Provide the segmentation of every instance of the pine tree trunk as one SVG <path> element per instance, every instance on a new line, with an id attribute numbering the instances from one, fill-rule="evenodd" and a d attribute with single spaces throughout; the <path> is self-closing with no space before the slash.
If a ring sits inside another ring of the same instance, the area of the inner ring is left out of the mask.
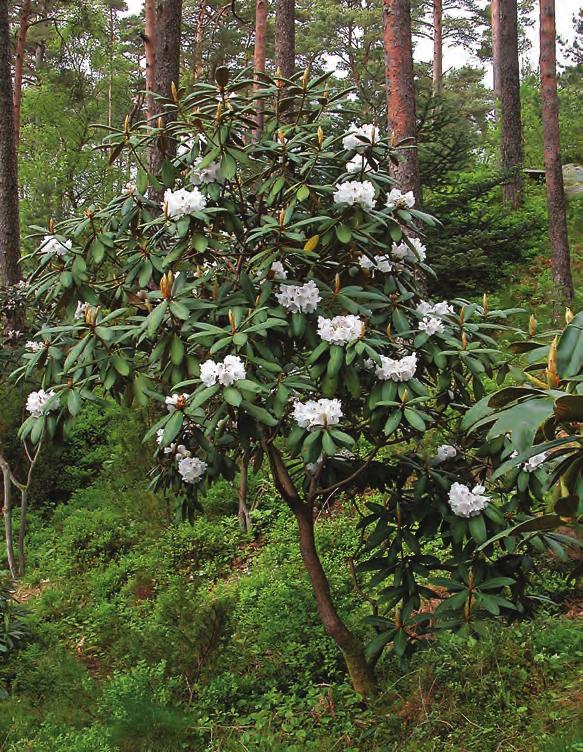
<path id="1" fill-rule="evenodd" d="M 204 25 L 206 13 L 206 0 L 199 0 L 199 6 L 196 25 L 195 38 L 194 61 L 194 66 L 193 75 L 195 81 L 199 80 L 202 74 L 203 47 L 204 37 Z"/>
<path id="2" fill-rule="evenodd" d="M 433 95 L 438 96 L 442 93 L 443 73 L 443 13 L 442 0 L 433 0 Z"/>
<path id="3" fill-rule="evenodd" d="M 10 36 L 8 12 L 8 4 L 6 0 L 0 0 L 0 285 L 15 285 L 21 278 L 20 269 L 18 184 L 17 160 L 15 138 Z"/>
<path id="4" fill-rule="evenodd" d="M 492 48 L 493 88 L 497 101 L 500 95 L 500 74 L 499 70 L 500 54 L 500 0 L 491 0 L 491 26 Z"/>
<path id="5" fill-rule="evenodd" d="M 18 150 L 20 132 L 20 116 L 22 96 L 24 61 L 26 45 L 26 40 L 29 28 L 31 7 L 31 0 L 24 0 L 21 9 L 19 27 L 17 38 L 14 71 L 14 88 L 13 95 L 14 117 L 15 143 L 15 148 Z"/>
<path id="6" fill-rule="evenodd" d="M 571 301 L 574 295 L 566 217 L 566 210 L 560 148 L 559 107 L 557 88 L 556 65 L 556 29 L 554 0 L 540 0 L 540 66 L 545 168 L 549 231 L 552 259 L 552 269 L 558 307 Z"/>
<path id="7" fill-rule="evenodd" d="M 167 99 L 172 99 L 172 84 L 179 87 L 181 28 L 182 0 L 156 0 L 155 7 L 155 38 L 154 67 L 152 79 L 152 92 Z M 149 170 L 156 175 L 160 170 L 163 161 L 174 156 L 176 152 L 176 141 L 172 138 L 165 138 L 163 144 L 159 143 L 150 149 L 149 160 Z M 166 125 L 176 118 L 175 113 L 166 111 L 162 102 L 153 100 L 153 118 L 160 116 Z"/>
<path id="8" fill-rule="evenodd" d="M 275 21 L 275 59 L 276 67 L 284 78 L 291 78 L 295 71 L 295 0 L 276 0 Z"/>
<path id="9" fill-rule="evenodd" d="M 254 65 L 255 78 L 257 81 L 257 74 L 264 73 L 266 64 L 266 47 L 267 25 L 267 0 L 256 0 L 255 32 Z M 254 136 L 259 137 L 263 131 L 264 119 L 264 106 L 263 101 L 258 99 L 255 104 L 257 127 Z M 261 84 L 255 84 L 255 92 L 261 87 Z"/>
<path id="10" fill-rule="evenodd" d="M 153 95 L 155 88 L 155 81 L 154 77 L 156 64 L 155 56 L 156 52 L 156 0 L 145 0 L 144 7 L 144 45 L 146 66 L 145 69 L 145 76 L 147 96 L 146 105 L 146 117 L 151 124 L 155 115 L 155 105 Z"/>
<path id="11" fill-rule="evenodd" d="M 396 180 L 398 188 L 403 192 L 413 190 L 417 203 L 420 203 L 421 194 L 417 150 L 414 144 L 416 129 L 415 89 L 413 67 L 411 28 L 411 13 L 410 0 L 384 0 L 384 40 L 387 104 L 387 115 L 389 136 L 397 143 L 406 140 L 410 141 L 408 148 L 402 150 L 399 165 L 392 168 L 392 175 Z"/>
<path id="12" fill-rule="evenodd" d="M 522 203 L 522 176 L 521 171 L 523 159 L 520 90 L 520 76 L 518 46 L 518 17 L 517 0 L 499 0 L 500 23 L 499 34 L 499 46 L 500 54 L 498 66 L 500 98 L 502 170 L 506 173 L 510 173 L 511 177 L 503 186 L 503 200 L 517 210 Z"/>

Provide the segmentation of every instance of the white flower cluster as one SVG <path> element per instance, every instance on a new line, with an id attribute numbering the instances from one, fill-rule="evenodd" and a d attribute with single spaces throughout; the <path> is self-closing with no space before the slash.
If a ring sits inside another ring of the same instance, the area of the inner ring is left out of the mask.
<path id="1" fill-rule="evenodd" d="M 357 153 L 353 158 L 346 163 L 346 171 L 351 174 L 359 172 L 369 173 L 375 171 L 370 163 L 366 160 L 364 156 Z"/>
<path id="2" fill-rule="evenodd" d="M 168 412 L 172 413 L 176 411 L 176 409 L 181 409 L 185 406 L 188 399 L 190 395 L 187 393 L 175 393 L 165 398 L 165 402 Z"/>
<path id="3" fill-rule="evenodd" d="M 446 301 L 443 301 L 439 303 L 432 303 L 425 301 L 420 301 L 416 308 L 417 312 L 423 316 L 427 316 L 431 315 L 436 316 L 443 316 L 447 314 L 453 314 L 454 312 L 453 306 Z"/>
<path id="4" fill-rule="evenodd" d="M 173 219 L 177 219 L 190 214 L 204 210 L 207 202 L 206 198 L 196 187 L 191 190 L 184 188 L 174 191 L 167 189 L 164 194 L 164 199 L 163 206 L 166 206 L 168 217 Z"/>
<path id="5" fill-rule="evenodd" d="M 222 176 L 220 170 L 220 163 L 216 161 L 210 162 L 206 167 L 200 168 L 199 166 L 203 159 L 203 157 L 199 157 L 194 161 L 191 178 L 194 185 L 207 184 L 218 182 L 222 182 Z"/>
<path id="6" fill-rule="evenodd" d="M 318 303 L 321 299 L 317 285 L 314 281 L 310 281 L 302 285 L 282 285 L 279 292 L 275 296 L 278 302 L 285 308 L 293 313 L 311 313 L 315 311 Z"/>
<path id="7" fill-rule="evenodd" d="M 387 255 L 378 255 L 373 257 L 372 259 L 363 254 L 359 258 L 359 265 L 364 269 L 372 270 L 373 272 L 378 270 L 383 273 L 391 272 L 393 268 L 390 257 Z"/>
<path id="8" fill-rule="evenodd" d="M 26 404 L 26 408 L 33 418 L 38 418 L 49 413 L 49 412 L 58 408 L 58 401 L 52 399 L 56 396 L 54 391 L 47 391 L 40 389 L 39 391 L 31 392 L 28 396 Z"/>
<path id="9" fill-rule="evenodd" d="M 270 271 L 274 279 L 279 280 L 283 280 L 287 278 L 288 274 L 281 261 L 275 261 L 271 264 Z"/>
<path id="10" fill-rule="evenodd" d="M 439 319 L 433 316 L 425 316 L 419 324 L 419 330 L 426 333 L 429 337 L 437 333 L 443 333 L 445 329 L 443 322 Z"/>
<path id="11" fill-rule="evenodd" d="M 84 320 L 86 311 L 90 305 L 87 302 L 77 301 L 76 309 L 74 315 L 74 320 Z"/>
<path id="12" fill-rule="evenodd" d="M 177 462 L 184 458 L 191 456 L 191 452 L 182 444 L 173 443 L 163 449 L 164 454 L 173 454 L 175 459 Z M 164 429 L 162 428 L 157 430 L 156 435 L 156 441 L 159 447 L 163 441 Z"/>
<path id="13" fill-rule="evenodd" d="M 479 515 L 487 506 L 490 501 L 490 497 L 484 495 L 485 486 L 477 485 L 471 490 L 468 486 L 457 482 L 452 484 L 449 493 L 449 505 L 455 515 L 461 517 L 468 518 Z"/>
<path id="14" fill-rule="evenodd" d="M 72 240 L 67 240 L 64 244 L 54 235 L 45 235 L 43 241 L 41 250 L 50 255 L 56 255 L 61 257 L 65 256 L 72 247 Z"/>
<path id="15" fill-rule="evenodd" d="M 547 460 L 548 456 L 548 452 L 543 452 L 538 454 L 531 457 L 520 465 L 521 469 L 526 472 L 531 473 L 537 470 L 539 466 Z M 511 456 L 513 458 L 517 456 L 518 452 L 514 451 Z"/>
<path id="16" fill-rule="evenodd" d="M 25 349 L 33 353 L 37 353 L 44 349 L 44 342 L 38 342 L 30 340 L 25 343 Z"/>
<path id="17" fill-rule="evenodd" d="M 339 184 L 334 194 L 334 202 L 337 204 L 355 205 L 357 204 L 366 209 L 373 209 L 375 204 L 375 197 L 374 186 L 368 181 L 346 181 Z"/>
<path id="18" fill-rule="evenodd" d="M 217 382 L 225 386 L 229 386 L 240 380 L 245 379 L 246 375 L 244 364 L 239 356 L 227 355 L 222 362 L 215 362 L 210 358 L 202 364 L 200 368 L 200 377 L 202 382 L 208 387 L 215 385 Z"/>
<path id="19" fill-rule="evenodd" d="M 194 484 L 200 481 L 204 475 L 208 467 L 207 463 L 196 457 L 185 457 L 178 462 L 178 471 L 182 479 L 185 483 Z"/>
<path id="20" fill-rule="evenodd" d="M 196 142 L 197 138 L 192 137 L 185 140 L 178 144 L 176 153 L 178 158 L 183 158 L 189 155 Z"/>
<path id="21" fill-rule="evenodd" d="M 357 315 L 347 315 L 345 316 L 336 316 L 331 319 L 328 319 L 321 316 L 318 319 L 318 333 L 322 340 L 338 345 L 343 345 L 358 340 L 363 335 L 364 329 L 364 323 Z"/>
<path id="22" fill-rule="evenodd" d="M 403 241 L 398 245 L 393 245 L 391 252 L 392 256 L 398 260 L 407 260 L 415 263 L 419 261 L 424 262 L 426 258 L 426 248 L 418 238 L 409 238 L 409 242 L 414 246 L 416 253 Z"/>
<path id="23" fill-rule="evenodd" d="M 414 353 L 399 359 L 395 359 L 382 355 L 380 356 L 381 362 L 380 364 L 375 363 L 372 359 L 366 361 L 364 366 L 371 369 L 374 368 L 377 378 L 384 381 L 391 380 L 398 382 L 408 381 L 414 376 L 417 366 L 417 355 Z"/>
<path id="24" fill-rule="evenodd" d="M 304 403 L 296 402 L 294 405 L 293 416 L 300 427 L 310 429 L 329 426 L 338 424 L 343 415 L 341 403 L 339 399 L 320 399 L 318 400 L 309 400 Z"/>
<path id="25" fill-rule="evenodd" d="M 458 452 L 455 446 L 445 444 L 441 445 L 437 448 L 437 453 L 436 457 L 439 462 L 444 462 L 457 456 Z"/>
<path id="26" fill-rule="evenodd" d="M 360 126 L 352 123 L 348 132 L 343 139 L 343 147 L 347 150 L 355 150 L 358 152 L 363 152 L 372 144 L 377 140 L 377 127 L 372 124 L 367 124 Z"/>
<path id="27" fill-rule="evenodd" d="M 413 192 L 409 191 L 403 194 L 399 189 L 393 187 L 387 196 L 386 206 L 391 210 L 400 209 L 409 209 L 414 207 L 415 203 L 415 198 Z"/>

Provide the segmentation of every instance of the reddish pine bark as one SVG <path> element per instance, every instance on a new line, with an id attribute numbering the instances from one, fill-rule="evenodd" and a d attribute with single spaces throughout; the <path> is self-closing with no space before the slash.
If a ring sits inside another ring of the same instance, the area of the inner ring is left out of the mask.
<path id="1" fill-rule="evenodd" d="M 499 96 L 499 82 L 500 76 L 498 67 L 500 59 L 500 0 L 491 0 L 491 25 L 492 47 L 493 82 L 493 89 L 497 97 Z"/>
<path id="2" fill-rule="evenodd" d="M 265 73 L 266 59 L 267 14 L 267 0 L 256 0 L 255 36 L 254 59 L 254 64 L 255 78 L 257 81 L 257 73 Z M 256 117 L 257 123 L 256 136 L 260 135 L 263 129 L 264 121 L 264 109 L 262 100 L 257 99 L 256 102 Z M 260 88 L 260 84 L 255 84 L 255 92 Z"/>
<path id="3" fill-rule="evenodd" d="M 558 304 L 569 302 L 573 298 L 574 292 L 571 270 L 560 147 L 559 106 L 557 91 L 556 60 L 556 29 L 554 0 L 540 0 L 540 67 L 546 184 L 549 230 L 552 259 L 552 269 Z"/>
<path id="4" fill-rule="evenodd" d="M 498 66 L 501 126 L 501 163 L 504 173 L 512 173 L 511 177 L 503 186 L 503 200 L 517 210 L 522 203 L 522 181 L 521 170 L 523 158 L 520 89 L 520 78 L 518 44 L 518 19 L 517 0 L 499 0 L 499 55 Z"/>
<path id="5" fill-rule="evenodd" d="M 290 78 L 295 73 L 295 0 L 276 0 L 275 19 L 275 59 L 276 67 L 284 78 Z"/>
<path id="6" fill-rule="evenodd" d="M 384 0 L 384 43 L 387 97 L 387 116 L 389 133 L 397 144 L 406 139 L 410 141 L 408 148 L 402 150 L 402 159 L 398 166 L 392 168 L 392 173 L 400 190 L 405 191 L 412 190 L 419 204 L 421 196 L 417 149 L 413 144 L 416 134 L 415 90 L 413 68 L 411 29 L 411 15 L 410 0 Z"/>
<path id="7" fill-rule="evenodd" d="M 11 63 L 11 50 L 8 11 L 8 4 L 6 0 L 0 0 L 0 285 L 15 285 L 21 278 L 20 269 L 18 182 L 14 119 L 14 108 Z"/>
<path id="8" fill-rule="evenodd" d="M 18 150 L 20 131 L 20 116 L 22 96 L 24 61 L 27 36 L 30 22 L 31 0 L 23 0 L 20 16 L 19 28 L 17 37 L 16 48 L 14 72 L 14 86 L 13 97 L 14 119 L 15 143 L 16 149 Z"/>
<path id="9" fill-rule="evenodd" d="M 195 80 L 199 79 L 202 73 L 202 58 L 204 35 L 204 25 L 206 13 L 206 0 L 200 0 L 197 18 L 195 36 L 194 65 L 193 75 Z"/>
<path id="10" fill-rule="evenodd" d="M 442 90 L 443 68 L 443 13 L 442 0 L 433 0 L 433 92 L 434 96 L 438 96 Z"/>
<path id="11" fill-rule="evenodd" d="M 155 83 L 154 76 L 156 64 L 155 58 L 156 48 L 156 0 L 145 0 L 144 9 L 144 43 L 146 67 L 145 69 L 146 89 L 148 93 L 146 107 L 146 115 L 148 120 L 151 121 L 155 114 L 155 108 L 154 99 L 152 95 L 155 89 Z"/>

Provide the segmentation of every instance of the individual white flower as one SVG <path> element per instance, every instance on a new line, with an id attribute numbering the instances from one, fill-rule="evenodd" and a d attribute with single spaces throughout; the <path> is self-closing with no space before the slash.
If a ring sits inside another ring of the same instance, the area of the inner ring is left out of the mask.
<path id="1" fill-rule="evenodd" d="M 358 96 L 356 92 L 350 92 L 347 96 L 347 100 L 351 102 L 355 102 L 358 100 Z"/>
<path id="2" fill-rule="evenodd" d="M 276 280 L 283 280 L 287 278 L 288 274 L 281 261 L 274 261 L 271 265 L 270 270 L 272 278 Z"/>
<path id="3" fill-rule="evenodd" d="M 426 257 L 426 249 L 422 242 L 417 238 L 409 238 L 409 241 L 414 248 L 416 253 L 411 249 L 407 243 L 403 241 L 398 245 L 393 245 L 391 252 L 392 257 L 402 261 L 407 260 L 416 263 L 419 261 L 425 261 Z"/>
<path id="4" fill-rule="evenodd" d="M 30 340 L 25 343 L 25 349 L 33 353 L 37 353 L 44 349 L 44 343 Z"/>
<path id="5" fill-rule="evenodd" d="M 168 412 L 171 413 L 175 412 L 176 409 L 183 409 L 190 395 L 187 393 L 175 393 L 165 398 L 165 402 Z"/>
<path id="6" fill-rule="evenodd" d="M 40 388 L 40 390 L 32 392 L 28 395 L 26 403 L 26 408 L 32 417 L 38 418 L 49 413 L 49 412 L 58 408 L 58 401 L 52 399 L 56 396 L 54 391 L 46 391 Z"/>
<path id="7" fill-rule="evenodd" d="M 172 446 L 175 459 L 178 463 L 183 459 L 191 457 L 191 453 L 185 446 L 181 444 L 177 446 L 173 444 Z"/>
<path id="8" fill-rule="evenodd" d="M 346 171 L 351 174 L 360 172 L 369 173 L 375 171 L 371 164 L 365 159 L 364 155 L 356 154 L 353 158 L 346 163 Z"/>
<path id="9" fill-rule="evenodd" d="M 433 316 L 425 316 L 419 324 L 419 330 L 425 332 L 429 337 L 437 333 L 443 333 L 445 329 L 443 322 L 439 319 Z"/>
<path id="10" fill-rule="evenodd" d="M 68 240 L 63 243 L 54 235 L 45 235 L 43 241 L 41 248 L 42 251 L 50 255 L 56 255 L 61 257 L 65 256 L 72 247 L 72 241 Z"/>
<path id="11" fill-rule="evenodd" d="M 432 303 L 422 300 L 417 306 L 416 311 L 423 316 L 433 315 L 436 316 L 443 316 L 447 314 L 453 314 L 454 312 L 453 306 L 444 300 L 444 301 L 437 303 Z"/>
<path id="12" fill-rule="evenodd" d="M 328 319 L 321 316 L 318 319 L 318 333 L 322 340 L 338 345 L 341 345 L 356 341 L 362 336 L 364 328 L 364 323 L 357 315 L 348 315 L 344 316 L 338 316 Z"/>
<path id="13" fill-rule="evenodd" d="M 206 361 L 201 365 L 200 372 L 201 381 L 207 386 L 214 386 L 217 382 L 225 386 L 230 386 L 235 382 L 246 378 L 246 373 L 244 365 L 240 357 L 232 355 L 227 355 L 222 362 L 217 363 L 210 359 Z"/>
<path id="14" fill-rule="evenodd" d="M 392 188 L 387 197 L 386 205 L 390 210 L 401 209 L 409 209 L 414 207 L 415 203 L 415 198 L 412 191 L 408 191 L 407 193 L 402 193 L 398 188 Z"/>
<path id="15" fill-rule="evenodd" d="M 203 159 L 203 157 L 199 157 L 194 160 L 191 178 L 194 185 L 207 184 L 218 182 L 222 182 L 222 176 L 220 170 L 220 163 L 216 161 L 210 162 L 206 167 L 200 168 L 199 166 Z"/>
<path id="16" fill-rule="evenodd" d="M 363 152 L 372 144 L 374 144 L 377 139 L 378 130 L 376 126 L 372 124 L 367 124 L 360 126 L 352 123 L 348 132 L 344 137 L 342 142 L 345 150 L 355 150 L 358 152 Z"/>
<path id="17" fill-rule="evenodd" d="M 374 256 L 372 259 L 363 254 L 359 258 L 359 264 L 362 268 L 374 271 L 377 270 L 384 273 L 390 273 L 393 269 L 390 257 L 387 255 Z"/>
<path id="18" fill-rule="evenodd" d="M 366 209 L 373 209 L 375 204 L 375 194 L 373 184 L 368 181 L 346 181 L 338 184 L 333 197 L 336 204 L 359 205 Z"/>
<path id="19" fill-rule="evenodd" d="M 320 399 L 318 400 L 308 400 L 306 403 L 296 402 L 293 409 L 293 416 L 300 427 L 310 429 L 329 426 L 338 424 L 343 415 L 341 403 L 339 399 Z"/>
<path id="20" fill-rule="evenodd" d="M 77 301 L 76 309 L 74 315 L 74 319 L 78 320 L 85 319 L 85 313 L 90 304 L 81 301 Z"/>
<path id="21" fill-rule="evenodd" d="M 476 485 L 471 491 L 467 485 L 456 482 L 450 488 L 448 501 L 450 507 L 455 515 L 461 517 L 468 518 L 479 515 L 487 506 L 491 498 L 483 494 L 485 489 L 483 485 Z"/>
<path id="22" fill-rule="evenodd" d="M 437 453 L 436 457 L 439 462 L 443 462 L 449 459 L 453 459 L 457 456 L 458 452 L 455 446 L 444 444 L 437 447 Z"/>
<path id="23" fill-rule="evenodd" d="M 195 137 L 191 137 L 186 139 L 178 144 L 176 154 L 178 158 L 182 159 L 187 156 L 190 155 L 191 151 L 195 144 L 197 139 Z"/>
<path id="24" fill-rule="evenodd" d="M 537 470 L 539 466 L 547 460 L 548 456 L 548 452 L 543 452 L 538 454 L 531 457 L 520 465 L 521 469 L 526 472 L 531 473 Z M 511 458 L 517 457 L 518 452 L 514 451 L 511 456 Z"/>
<path id="25" fill-rule="evenodd" d="M 183 457 L 178 463 L 178 471 L 184 482 L 191 484 L 199 482 L 204 475 L 208 467 L 207 463 L 196 457 Z"/>
<path id="26" fill-rule="evenodd" d="M 275 296 L 279 303 L 285 308 L 294 313 L 311 313 L 315 311 L 318 303 L 321 299 L 317 285 L 314 281 L 310 281 L 302 285 L 281 285 L 280 290 Z"/>
<path id="27" fill-rule="evenodd" d="M 365 361 L 365 366 L 369 368 L 374 368 L 376 376 L 381 380 L 392 380 L 398 382 L 408 381 L 414 376 L 417 366 L 417 355 L 414 353 L 399 359 L 394 359 L 383 355 L 379 356 L 381 361 L 380 365 L 371 360 Z"/>
<path id="28" fill-rule="evenodd" d="M 128 181 L 125 185 L 123 190 L 123 194 L 124 193 L 131 195 L 132 195 L 137 192 L 137 188 L 135 183 L 131 181 Z"/>
<path id="29" fill-rule="evenodd" d="M 174 191 L 167 189 L 164 194 L 164 200 L 163 204 L 166 208 L 168 217 L 172 219 L 178 219 L 193 213 L 202 211 L 206 207 L 207 199 L 195 186 L 191 191 L 184 188 Z"/>

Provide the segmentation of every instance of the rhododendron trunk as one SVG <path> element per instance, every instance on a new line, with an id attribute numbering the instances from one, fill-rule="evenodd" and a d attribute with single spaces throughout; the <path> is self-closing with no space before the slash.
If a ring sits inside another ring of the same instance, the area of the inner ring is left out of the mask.
<path id="1" fill-rule="evenodd" d="M 15 285 L 21 278 L 20 270 L 18 179 L 14 123 L 13 94 L 11 67 L 11 45 L 7 2 L 0 2 L 0 9 L 0 285 Z"/>
<path id="2" fill-rule="evenodd" d="M 419 205 L 421 196 L 417 149 L 415 144 L 416 128 L 415 90 L 413 68 L 410 0 L 384 0 L 384 40 L 387 104 L 388 131 L 395 143 L 406 141 L 408 148 L 404 149 L 399 164 L 392 167 L 392 174 L 402 192 L 412 190 Z"/>
<path id="3" fill-rule="evenodd" d="M 556 29 L 554 0 L 540 0 L 540 66 L 546 183 L 549 230 L 549 236 L 551 245 L 553 278 L 559 305 L 568 302 L 573 298 L 574 290 L 570 264 L 570 255 L 566 217 L 566 210 L 560 148 L 559 109 L 557 90 L 556 63 Z"/>

